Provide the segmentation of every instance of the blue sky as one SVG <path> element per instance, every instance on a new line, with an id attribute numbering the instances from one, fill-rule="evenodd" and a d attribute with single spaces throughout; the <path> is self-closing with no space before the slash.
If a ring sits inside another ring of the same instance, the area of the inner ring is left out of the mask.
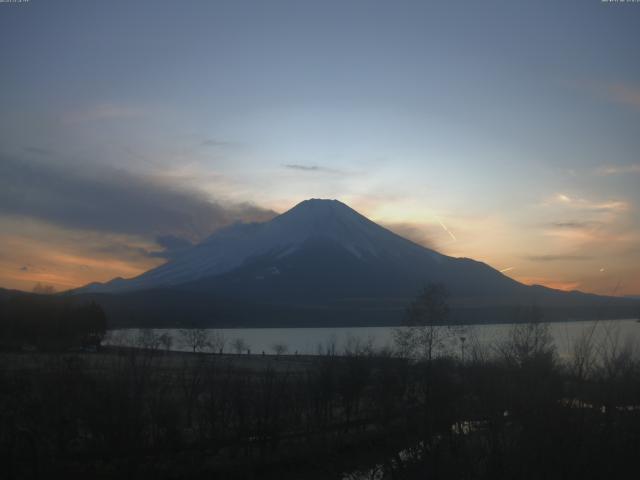
<path id="1" fill-rule="evenodd" d="M 637 187 L 640 176 L 640 5 L 590 1 L 485 2 L 263 1 L 259 2 L 33 1 L 18 4 L 0 4 L 0 149 L 5 191 L 0 198 L 0 285 L 29 289 L 37 280 L 61 288 L 118 275 L 131 276 L 162 261 L 163 238 L 170 236 L 194 242 L 233 219 L 262 220 L 309 197 L 339 198 L 384 225 L 447 254 L 481 259 L 521 281 L 605 293 L 640 293 L 640 191 Z"/>

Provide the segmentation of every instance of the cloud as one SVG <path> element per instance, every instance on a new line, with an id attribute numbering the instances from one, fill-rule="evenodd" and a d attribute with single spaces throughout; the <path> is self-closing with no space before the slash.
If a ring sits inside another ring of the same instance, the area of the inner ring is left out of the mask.
<path id="1" fill-rule="evenodd" d="M 35 146 L 25 146 L 24 148 L 23 146 L 23 151 L 30 154 L 34 154 L 42 156 L 49 156 L 54 154 L 53 150 L 48 149 Z"/>
<path id="2" fill-rule="evenodd" d="M 155 257 L 169 259 L 174 257 L 190 249 L 193 245 L 190 241 L 184 238 L 173 235 L 161 235 L 156 238 L 156 243 L 164 248 L 162 251 L 150 252 L 150 257 Z"/>
<path id="3" fill-rule="evenodd" d="M 161 248 L 152 238 L 136 235 L 73 229 L 31 218 L 27 221 L 21 217 L 1 216 L 0 220 L 2 227 L 0 231 L 0 285 L 29 291 L 36 282 L 53 285 L 59 290 L 80 286 L 95 281 L 106 281 L 118 276 L 133 277 L 164 262 L 162 258 L 154 258 L 150 255 Z"/>
<path id="4" fill-rule="evenodd" d="M 640 85 L 621 82 L 602 82 L 587 80 L 579 80 L 570 82 L 573 86 L 590 93 L 595 96 L 629 107 L 636 109 L 640 108 Z"/>
<path id="5" fill-rule="evenodd" d="M 611 175 L 628 174 L 640 173 L 640 164 L 630 164 L 628 165 L 614 165 L 604 166 L 597 169 L 595 173 L 598 175 L 605 176 Z"/>
<path id="6" fill-rule="evenodd" d="M 606 87 L 607 92 L 614 101 L 636 108 L 640 108 L 640 87 L 635 85 L 631 85 L 620 83 L 614 83 L 616 84 L 611 84 Z"/>
<path id="7" fill-rule="evenodd" d="M 560 254 L 562 255 L 532 255 L 524 257 L 527 260 L 539 262 L 569 261 L 581 261 L 590 260 L 594 257 L 583 255 Z"/>
<path id="8" fill-rule="evenodd" d="M 600 201 L 592 201 L 584 198 L 576 197 L 563 193 L 558 193 L 551 199 L 551 203 L 555 205 L 562 205 L 570 208 L 586 210 L 597 212 L 617 212 L 629 210 L 629 204 L 625 201 L 616 200 Z"/>
<path id="9" fill-rule="evenodd" d="M 589 221 L 568 221 L 566 222 L 554 222 L 549 225 L 552 227 L 562 229 L 589 230 L 602 224 L 601 222 Z"/>
<path id="10" fill-rule="evenodd" d="M 434 248 L 430 233 L 427 232 L 427 228 L 425 225 L 421 225 L 408 222 L 382 222 L 381 225 L 395 233 L 420 245 L 430 248 Z"/>
<path id="11" fill-rule="evenodd" d="M 130 244 L 119 242 L 115 242 L 112 240 L 111 242 L 96 246 L 93 247 L 91 253 L 101 258 L 106 257 L 106 258 L 110 257 L 117 258 L 121 261 L 130 262 L 136 262 L 143 258 L 153 257 L 155 252 L 149 249 L 134 244 Z"/>
<path id="12" fill-rule="evenodd" d="M 251 204 L 229 204 L 212 201 L 197 191 L 176 188 L 166 183 L 120 170 L 108 169 L 93 170 L 56 164 L 0 157 L 0 214 L 35 218 L 69 228 L 150 236 L 173 235 L 194 240 L 199 239 L 220 227 L 236 221 L 262 221 L 273 217 L 276 213 Z"/>
<path id="13" fill-rule="evenodd" d="M 233 145 L 235 144 L 232 142 L 221 140 L 210 138 L 211 139 L 206 139 L 202 141 L 201 146 L 210 147 L 223 147 Z"/>
<path id="14" fill-rule="evenodd" d="M 327 167 L 315 165 L 290 164 L 289 164 L 285 164 L 284 167 L 288 169 L 297 171 L 306 172 L 313 172 L 328 173 L 337 174 L 344 173 L 339 170 Z"/>
<path id="15" fill-rule="evenodd" d="M 193 247 L 194 243 L 184 238 L 172 235 L 160 235 L 155 238 L 155 243 L 163 249 L 157 250 L 152 246 L 145 247 L 135 244 L 113 241 L 94 248 L 92 251 L 102 256 L 107 256 L 117 258 L 124 261 L 133 262 L 139 261 L 144 258 L 152 258 L 171 259 Z"/>
<path id="16" fill-rule="evenodd" d="M 76 123 L 99 120 L 122 119 L 138 118 L 146 116 L 148 112 L 141 108 L 134 106 L 109 103 L 104 103 L 91 106 L 83 110 L 68 112 L 62 119 L 69 123 Z"/>
<path id="17" fill-rule="evenodd" d="M 558 280 L 557 278 L 553 278 L 533 276 L 516 276 L 517 280 L 522 283 L 529 285 L 543 285 L 550 288 L 568 291 L 582 290 L 581 286 L 581 282 L 570 280 Z"/>

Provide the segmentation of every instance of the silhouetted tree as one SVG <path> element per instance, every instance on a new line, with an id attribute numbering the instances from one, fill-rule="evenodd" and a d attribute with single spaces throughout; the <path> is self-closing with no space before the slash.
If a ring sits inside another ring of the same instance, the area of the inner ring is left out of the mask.
<path id="1" fill-rule="evenodd" d="M 223 333 L 218 331 L 213 332 L 209 333 L 209 337 L 208 346 L 213 353 L 217 353 L 222 354 L 224 351 L 227 341 Z"/>
<path id="2" fill-rule="evenodd" d="M 248 345 L 243 338 L 237 338 L 232 342 L 232 346 L 236 354 L 240 354 L 242 353 L 250 347 Z"/>
<path id="3" fill-rule="evenodd" d="M 274 353 L 278 356 L 282 355 L 287 352 L 288 348 L 287 344 L 281 343 L 276 343 L 271 346 Z"/>
<path id="4" fill-rule="evenodd" d="M 204 350 L 209 344 L 209 336 L 207 330 L 198 328 L 189 328 L 180 330 L 180 334 L 183 340 L 183 344 L 191 349 L 193 353 L 195 353 Z"/>
<path id="5" fill-rule="evenodd" d="M 170 351 L 173 344 L 173 338 L 169 333 L 165 332 L 160 335 L 159 339 L 160 343 L 165 350 L 166 352 Z"/>
<path id="6" fill-rule="evenodd" d="M 409 306 L 406 313 L 406 324 L 408 328 L 399 328 L 394 331 L 394 339 L 397 346 L 403 356 L 418 356 L 431 362 L 436 351 L 444 346 L 445 341 L 455 334 L 449 323 L 449 316 L 450 310 L 447 302 L 448 292 L 443 284 L 432 283 L 425 287 L 422 291 Z"/>
<path id="7" fill-rule="evenodd" d="M 67 349 L 73 347 L 99 347 L 106 333 L 107 320 L 102 308 L 94 302 L 81 304 L 64 297 L 24 294 L 20 294 L 6 300 L 2 309 L 2 313 L 0 329 L 3 333 L 2 340 L 15 346 L 31 345 L 43 349 Z"/>

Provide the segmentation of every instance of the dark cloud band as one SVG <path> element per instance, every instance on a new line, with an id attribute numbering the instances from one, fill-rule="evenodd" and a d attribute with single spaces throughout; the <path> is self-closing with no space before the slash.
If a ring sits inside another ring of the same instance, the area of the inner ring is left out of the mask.
<path id="1" fill-rule="evenodd" d="M 32 217 L 70 228 L 151 236 L 167 239 L 171 236 L 197 240 L 224 225 L 237 221 L 258 221 L 270 219 L 276 213 L 251 204 L 226 204 L 211 201 L 198 192 L 175 188 L 125 171 L 109 169 L 96 170 L 71 168 L 67 165 L 39 162 L 30 160 L 0 157 L 0 214 Z"/>

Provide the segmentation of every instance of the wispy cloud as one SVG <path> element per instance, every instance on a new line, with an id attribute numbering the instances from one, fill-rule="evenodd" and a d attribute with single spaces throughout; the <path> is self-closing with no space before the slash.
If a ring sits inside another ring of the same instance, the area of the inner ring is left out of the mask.
<path id="1" fill-rule="evenodd" d="M 640 85 L 634 84 L 628 82 L 614 81 L 596 81 L 584 80 L 574 80 L 567 83 L 586 92 L 588 92 L 593 96 L 605 99 L 609 101 L 635 109 L 640 108 Z"/>
<path id="2" fill-rule="evenodd" d="M 303 172 L 314 172 L 323 173 L 340 174 L 345 173 L 340 170 L 322 166 L 316 165 L 291 164 L 286 164 L 282 167 L 292 170 Z"/>
<path id="3" fill-rule="evenodd" d="M 403 237 L 423 246 L 430 248 L 434 248 L 432 237 L 432 232 L 427 231 L 427 227 L 423 225 L 420 225 L 408 222 L 380 222 L 384 227 Z"/>
<path id="4" fill-rule="evenodd" d="M 640 108 L 640 86 L 621 83 L 615 83 L 606 86 L 607 93 L 613 100 L 631 107 Z"/>
<path id="5" fill-rule="evenodd" d="M 54 153 L 51 149 L 34 146 L 25 146 L 24 148 L 23 146 L 23 151 L 29 154 L 34 154 L 42 156 L 49 156 L 54 154 Z"/>
<path id="6" fill-rule="evenodd" d="M 126 242 L 127 239 L 112 239 L 111 241 L 93 248 L 93 252 L 103 256 L 108 256 L 120 259 L 121 261 L 136 262 L 146 258 L 152 258 L 171 259 L 192 248 L 194 244 L 188 240 L 174 235 L 158 235 L 155 240 L 155 244 L 162 249 L 159 250 L 153 246 L 143 246 L 137 243 Z"/>
<path id="7" fill-rule="evenodd" d="M 540 262 L 570 261 L 581 261 L 590 260 L 593 258 L 590 256 L 583 255 L 561 254 L 556 255 L 530 255 L 524 257 L 526 260 Z"/>
<path id="8" fill-rule="evenodd" d="M 563 193 L 556 193 L 547 204 L 558 205 L 562 205 L 571 208 L 595 211 L 624 211 L 628 210 L 629 206 L 628 202 L 619 200 L 595 201 L 589 200 L 585 198 L 573 196 Z"/>
<path id="9" fill-rule="evenodd" d="M 595 170 L 595 174 L 605 176 L 610 175 L 631 174 L 640 173 L 640 163 L 635 164 L 621 165 L 610 165 L 601 167 Z"/>
<path id="10" fill-rule="evenodd" d="M 144 117 L 149 114 L 147 110 L 138 106 L 118 104 L 108 103 L 104 103 L 90 106 L 84 109 L 68 112 L 63 116 L 63 120 L 69 123 L 76 123 L 89 121 L 115 119 L 123 119 Z"/>
<path id="11" fill-rule="evenodd" d="M 564 222 L 553 222 L 549 225 L 553 228 L 564 229 L 585 230 L 594 228 L 600 226 L 602 222 L 590 221 L 568 221 Z"/>
<path id="12" fill-rule="evenodd" d="M 210 138 L 206 139 L 201 142 L 201 146 L 208 147 L 225 147 L 229 146 L 236 145 L 236 142 L 234 142 L 223 140 L 213 138 Z"/>
<path id="13" fill-rule="evenodd" d="M 543 285 L 550 288 L 562 290 L 567 291 L 573 291 L 581 288 L 581 282 L 577 281 L 569 280 L 559 280 L 554 278 L 534 276 L 518 276 L 517 280 L 525 284 L 530 285 Z"/>

